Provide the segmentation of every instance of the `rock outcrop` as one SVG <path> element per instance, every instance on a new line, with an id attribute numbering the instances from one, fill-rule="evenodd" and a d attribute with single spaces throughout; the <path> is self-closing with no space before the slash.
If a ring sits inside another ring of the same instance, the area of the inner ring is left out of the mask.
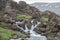
<path id="1" fill-rule="evenodd" d="M 1 7 L 0 6 L 1 11 L 4 10 L 6 12 L 8 12 L 6 13 L 10 15 L 8 16 L 14 17 L 18 14 L 29 15 L 33 16 L 33 18 L 39 18 L 40 16 L 40 12 L 37 8 L 33 7 L 32 7 L 25 2 L 23 1 L 21 1 L 18 3 L 11 0 L 6 1 L 8 0 L 0 0 L 1 2 L 0 1 Z M 2 8 L 3 8 L 3 9 L 2 10 Z"/>
<path id="2" fill-rule="evenodd" d="M 47 37 L 48 39 L 46 40 L 60 40 L 59 38 L 60 36 L 58 34 L 60 31 L 59 32 L 60 28 L 60 19 L 59 21 L 60 16 L 59 16 L 54 13 L 49 11 L 45 11 L 42 15 L 41 18 L 44 17 L 46 17 L 43 19 L 48 18 L 48 21 L 42 21 L 41 19 L 41 24 L 37 26 L 34 30 L 38 33 L 43 35 Z"/>

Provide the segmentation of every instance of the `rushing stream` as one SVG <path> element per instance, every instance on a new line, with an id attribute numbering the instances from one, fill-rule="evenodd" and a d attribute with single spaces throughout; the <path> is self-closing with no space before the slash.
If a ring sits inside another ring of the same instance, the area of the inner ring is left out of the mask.
<path id="1" fill-rule="evenodd" d="M 37 20 L 37 24 L 32 23 L 35 21 L 33 19 L 31 22 L 32 24 L 31 29 L 28 29 L 27 24 L 25 24 L 25 30 L 21 27 L 17 26 L 19 25 L 17 24 L 22 22 L 16 22 L 17 27 L 20 28 L 20 29 L 26 31 L 24 32 L 29 32 L 30 34 L 30 38 L 26 38 L 25 40 L 27 39 L 28 40 L 46 40 L 48 39 L 44 36 L 42 36 L 34 31 L 33 32 L 34 28 L 35 28 L 42 22 L 38 22 Z M 21 38 L 17 39 L 14 40 L 22 40 L 21 39 Z M 15 39 L 11 39 L 13 40 Z"/>

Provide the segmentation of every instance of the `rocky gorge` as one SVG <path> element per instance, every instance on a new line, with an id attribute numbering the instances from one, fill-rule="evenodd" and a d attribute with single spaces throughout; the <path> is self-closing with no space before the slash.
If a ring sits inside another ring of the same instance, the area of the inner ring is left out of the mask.
<path id="1" fill-rule="evenodd" d="M 55 13 L 47 10 L 42 12 L 42 11 L 38 10 L 38 9 L 32 6 L 31 6 L 25 2 L 23 1 L 21 1 L 18 3 L 12 0 L 0 0 L 0 27 L 2 28 L 0 29 L 1 31 L 0 31 L 0 34 L 2 34 L 2 35 L 0 35 L 0 40 L 9 40 L 10 38 L 26 38 L 29 37 L 29 33 L 26 32 L 20 28 L 22 28 L 25 29 L 25 23 L 27 25 L 28 29 L 31 29 L 31 26 L 32 26 L 31 20 L 34 20 L 33 24 L 34 23 L 35 26 L 37 24 L 37 21 L 42 23 L 38 25 L 38 24 L 36 28 L 34 28 L 34 30 L 36 33 L 41 34 L 42 36 L 46 36 L 47 37 L 47 40 L 60 40 L 60 15 L 58 15 Z M 16 25 L 16 22 L 18 22 L 18 26 Z M 8 31 L 5 33 L 5 30 L 9 30 L 9 31 Z M 3 37 L 4 35 L 8 37 Z M 10 30 L 12 30 L 11 32 Z M 8 34 L 8 35 L 6 35 L 6 34 Z M 11 33 L 13 33 L 11 34 Z M 19 26 L 19 27 L 18 26 Z M 8 33 L 7 33 L 8 32 Z M 4 33 L 5 33 L 5 34 Z M 9 37 L 9 38 L 8 38 Z"/>

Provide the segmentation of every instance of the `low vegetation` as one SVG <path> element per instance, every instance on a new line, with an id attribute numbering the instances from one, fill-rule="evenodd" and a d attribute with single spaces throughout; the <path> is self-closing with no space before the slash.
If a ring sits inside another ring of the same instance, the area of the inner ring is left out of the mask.
<path id="1" fill-rule="evenodd" d="M 11 36 L 15 34 L 18 35 L 20 38 L 23 38 L 27 35 L 21 34 L 23 33 L 18 32 L 18 34 L 16 34 L 16 32 L 12 30 L 5 29 L 0 27 L 0 40 L 10 40 L 11 37 L 13 37 Z"/>
<path id="2" fill-rule="evenodd" d="M 32 17 L 33 16 L 25 15 L 17 14 L 17 16 L 15 16 L 19 19 L 31 19 Z"/>
<path id="3" fill-rule="evenodd" d="M 46 21 L 47 23 L 48 20 L 49 19 L 45 17 L 41 17 L 41 18 L 42 21 Z"/>
<path id="4" fill-rule="evenodd" d="M 57 19 L 58 20 L 60 20 L 59 16 Z"/>

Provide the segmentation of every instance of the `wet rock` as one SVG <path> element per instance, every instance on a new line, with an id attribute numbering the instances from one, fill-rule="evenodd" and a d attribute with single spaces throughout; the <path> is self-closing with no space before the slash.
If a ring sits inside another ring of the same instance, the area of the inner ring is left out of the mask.
<path id="1" fill-rule="evenodd" d="M 11 26 L 11 29 L 15 30 L 19 30 L 19 29 L 15 23 L 14 22 Z"/>
<path id="2" fill-rule="evenodd" d="M 49 39 L 46 40 L 57 40 L 55 38 L 55 34 L 49 33 L 51 34 L 47 34 L 47 38 Z"/>
<path id="3" fill-rule="evenodd" d="M 25 25 L 27 25 L 28 29 L 31 29 L 32 23 L 31 25 L 31 20 L 30 19 L 26 19 L 25 21 Z"/>

